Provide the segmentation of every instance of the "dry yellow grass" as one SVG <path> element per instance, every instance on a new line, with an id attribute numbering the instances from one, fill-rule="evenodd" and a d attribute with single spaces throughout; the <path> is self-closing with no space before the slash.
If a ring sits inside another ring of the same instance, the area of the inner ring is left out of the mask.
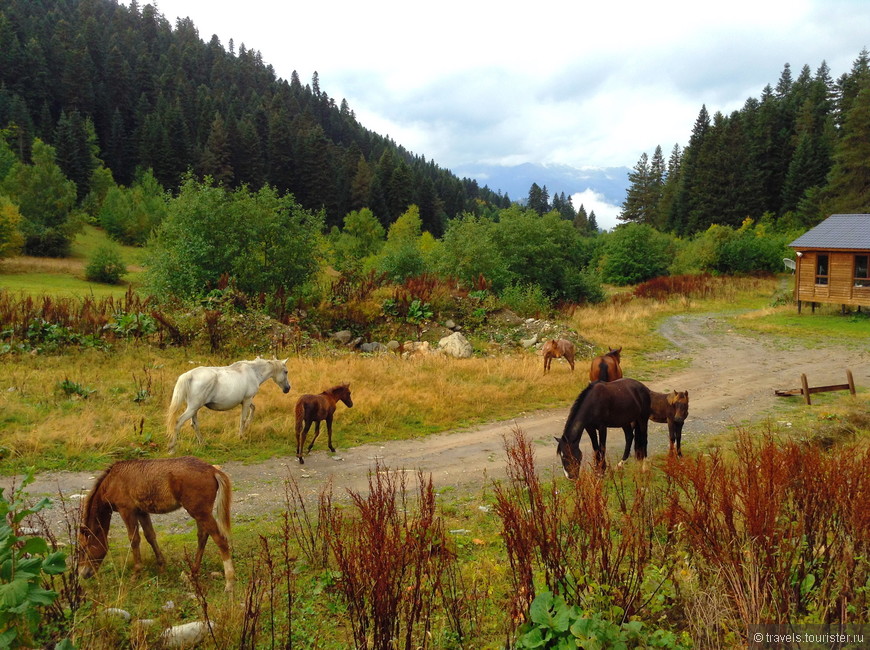
<path id="1" fill-rule="evenodd" d="M 244 459 L 284 453 L 292 447 L 295 402 L 302 393 L 317 393 L 340 382 L 350 382 L 355 405 L 351 410 L 339 405 L 335 426 L 344 446 L 383 439 L 408 438 L 546 407 L 563 405 L 575 398 L 586 378 L 582 363 L 573 374 L 561 363 L 544 377 L 541 356 L 529 352 L 502 357 L 459 360 L 436 357 L 406 359 L 390 354 L 372 358 L 350 353 L 309 357 L 296 355 L 288 360 L 291 393 L 285 395 L 270 381 L 264 383 L 255 399 L 256 413 L 243 441 L 238 443 L 239 408 L 228 412 L 200 411 L 200 423 L 211 457 Z M 140 454 L 164 455 L 166 443 L 165 414 L 177 376 L 196 365 L 225 365 L 239 359 L 130 346 L 109 353 L 90 351 L 59 356 L 6 356 L 0 360 L 0 401 L 2 444 L 15 465 L 66 466 Z M 188 422 L 179 435 L 179 454 L 200 451 Z M 66 394 L 60 386 L 63 381 L 91 392 L 87 397 Z M 147 389 L 149 396 L 144 402 L 133 401 L 139 391 Z"/>

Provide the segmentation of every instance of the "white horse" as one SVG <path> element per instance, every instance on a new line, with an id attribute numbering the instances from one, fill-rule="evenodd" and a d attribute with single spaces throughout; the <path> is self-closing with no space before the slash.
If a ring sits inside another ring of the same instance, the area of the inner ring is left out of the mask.
<path id="1" fill-rule="evenodd" d="M 175 385 L 167 417 L 167 428 L 170 432 L 169 452 L 174 453 L 178 433 L 184 423 L 190 418 L 199 444 L 203 442 L 197 418 L 197 411 L 204 406 L 212 410 L 223 411 L 232 409 L 241 404 L 242 408 L 239 432 L 240 439 L 252 419 L 255 408 L 252 400 L 262 383 L 271 378 L 286 394 L 290 389 L 286 360 L 257 358 L 251 361 L 245 360 L 221 367 L 197 367 L 180 375 Z M 172 421 L 182 402 L 186 402 L 186 408 L 173 426 Z"/>

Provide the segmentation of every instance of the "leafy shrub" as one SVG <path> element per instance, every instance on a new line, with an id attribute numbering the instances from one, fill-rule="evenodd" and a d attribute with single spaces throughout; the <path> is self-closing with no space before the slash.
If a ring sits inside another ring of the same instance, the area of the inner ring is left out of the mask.
<path id="1" fill-rule="evenodd" d="M 611 620 L 599 611 L 585 611 L 578 606 L 569 606 L 564 599 L 546 591 L 537 596 L 531 604 L 528 622 L 521 627 L 515 648 L 521 649 L 565 647 L 630 648 L 687 648 L 692 646 L 680 643 L 676 634 L 661 629 L 651 630 L 639 621 L 617 623 L 612 621 L 622 619 L 623 611 L 616 606 L 608 612 Z"/>
<path id="2" fill-rule="evenodd" d="M 86 268 L 85 273 L 86 279 L 93 282 L 98 282 L 106 284 L 119 284 L 123 275 L 127 273 L 127 269 L 117 248 L 113 246 L 101 246 L 96 250 Z"/>
<path id="3" fill-rule="evenodd" d="M 617 228 L 606 237 L 602 267 L 602 274 L 605 281 L 620 285 L 635 284 L 667 273 L 668 267 L 673 255 L 674 243 L 670 237 L 645 224 L 632 223 Z"/>
<path id="4" fill-rule="evenodd" d="M 56 551 L 52 552 L 46 540 L 37 536 L 20 537 L 18 533 L 19 525 L 25 518 L 38 512 L 50 503 L 48 499 L 43 499 L 32 507 L 24 507 L 22 490 L 34 479 L 31 473 L 23 481 L 20 488 L 13 493 L 10 500 L 4 494 L 4 488 L 0 488 L 0 631 L 0 648 L 49 647 L 53 630 L 42 621 L 45 608 L 51 606 L 58 597 L 58 593 L 43 586 L 45 579 L 62 573 L 67 570 L 65 553 Z M 53 646 L 59 649 L 69 649 L 73 647 L 67 639 Z"/>
<path id="5" fill-rule="evenodd" d="M 158 229 L 150 250 L 147 279 L 151 290 L 159 297 L 199 298 L 217 286 L 224 273 L 234 279 L 239 290 L 247 294 L 276 292 L 281 287 L 290 292 L 310 279 L 317 269 L 322 238 L 323 216 L 305 211 L 290 194 L 279 195 L 274 188 L 264 187 L 254 193 L 244 187 L 231 192 L 208 181 L 202 182 L 189 178 L 183 183 L 178 197 L 170 202 L 168 215 Z"/>
<path id="6" fill-rule="evenodd" d="M 141 175 L 130 189 L 115 186 L 108 189 L 98 214 L 99 223 L 113 239 L 126 244 L 135 245 L 143 245 L 154 230 L 163 220 L 167 213 L 167 198 L 163 189 L 149 170 Z"/>
<path id="7" fill-rule="evenodd" d="M 21 219 L 20 213 L 17 206 L 4 196 L 0 195 L 0 258 L 10 256 L 16 254 L 20 249 L 23 243 L 23 239 L 19 230 L 19 226 Z"/>
<path id="8" fill-rule="evenodd" d="M 752 230 L 747 230 L 721 244 L 716 251 L 716 259 L 714 263 L 714 270 L 724 273 L 733 274 L 742 274 L 758 272 L 776 272 L 782 268 L 782 259 L 785 254 L 784 244 L 779 237 L 764 236 Z"/>
<path id="9" fill-rule="evenodd" d="M 524 317 L 538 317 L 549 312 L 552 308 L 551 301 L 537 284 L 512 284 L 505 288 L 500 297 L 501 303 L 518 315 Z"/>

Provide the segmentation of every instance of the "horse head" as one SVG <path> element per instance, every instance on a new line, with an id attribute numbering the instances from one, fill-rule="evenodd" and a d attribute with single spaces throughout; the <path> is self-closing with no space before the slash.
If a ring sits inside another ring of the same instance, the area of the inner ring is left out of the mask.
<path id="1" fill-rule="evenodd" d="M 582 459 L 582 452 L 579 447 L 579 438 L 573 442 L 569 442 L 564 435 L 555 439 L 557 443 L 557 454 L 561 460 L 566 478 L 572 480 L 576 480 L 579 476 L 580 466 Z"/>
<path id="2" fill-rule="evenodd" d="M 615 358 L 618 363 L 620 360 L 620 354 L 623 346 L 619 346 L 621 347 L 615 349 L 611 348 L 609 350 L 606 354 Z"/>
<path id="3" fill-rule="evenodd" d="M 351 392 L 349 388 L 349 383 L 345 383 L 340 386 L 339 396 L 342 402 L 348 407 L 353 407 L 353 402 L 351 396 Z"/>
<path id="4" fill-rule="evenodd" d="M 688 415 L 689 402 L 688 391 L 678 392 L 674 390 L 667 397 L 668 403 L 672 410 L 674 423 L 683 423 Z"/>
<path id="5" fill-rule="evenodd" d="M 275 358 L 270 361 L 274 371 L 272 377 L 273 381 L 282 388 L 282 389 L 285 394 L 289 392 L 291 387 L 288 375 L 288 371 L 286 364 L 289 358 L 282 361 Z"/>
<path id="6" fill-rule="evenodd" d="M 99 568 L 108 552 L 108 535 L 112 512 L 110 506 L 96 506 L 92 496 L 86 501 L 83 516 L 83 522 L 79 528 L 76 553 L 79 577 L 88 578 L 94 575 Z"/>

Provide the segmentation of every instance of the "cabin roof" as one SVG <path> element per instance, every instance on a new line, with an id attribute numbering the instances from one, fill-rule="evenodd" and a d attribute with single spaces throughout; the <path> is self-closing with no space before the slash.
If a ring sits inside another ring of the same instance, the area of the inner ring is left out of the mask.
<path id="1" fill-rule="evenodd" d="M 835 250 L 839 249 L 856 250 L 870 250 L 870 214 L 834 214 L 789 244 L 791 248 L 810 249 L 820 249 Z"/>

